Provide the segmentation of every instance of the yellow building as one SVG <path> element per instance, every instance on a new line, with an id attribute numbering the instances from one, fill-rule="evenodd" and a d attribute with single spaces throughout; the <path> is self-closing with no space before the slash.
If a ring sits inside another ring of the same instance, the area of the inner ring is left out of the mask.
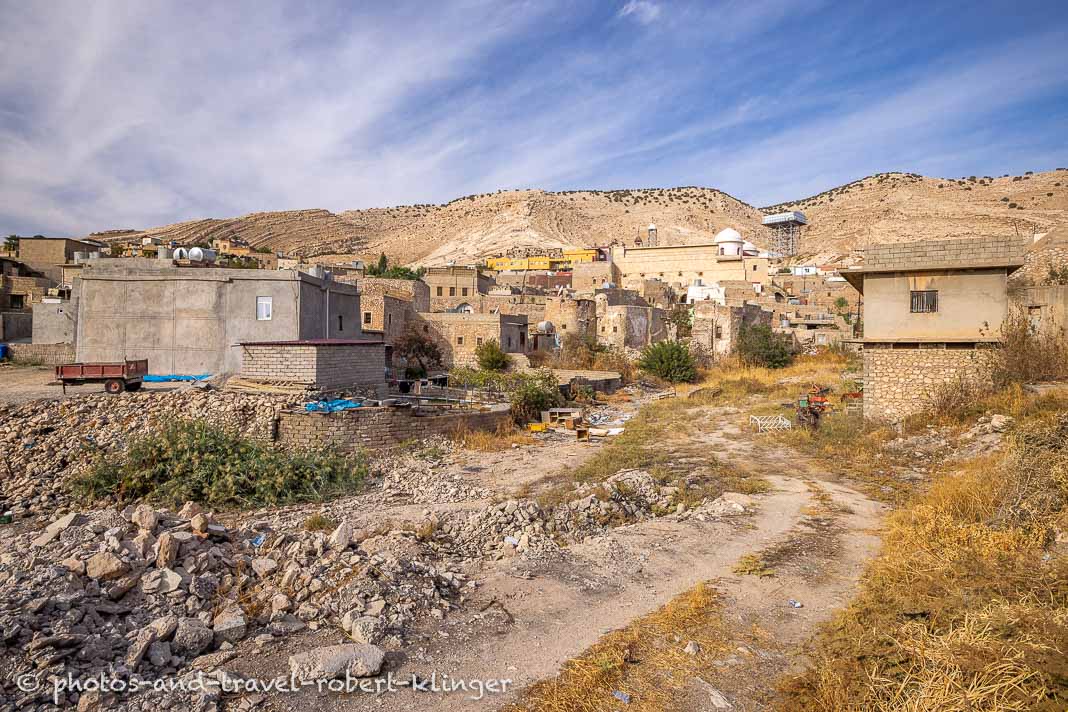
<path id="1" fill-rule="evenodd" d="M 497 271 L 546 271 L 566 269 L 572 268 L 575 264 L 592 262 L 596 260 L 598 252 L 594 249 L 570 249 L 564 250 L 561 257 L 543 255 L 518 258 L 500 257 L 490 258 L 485 261 L 488 268 Z"/>

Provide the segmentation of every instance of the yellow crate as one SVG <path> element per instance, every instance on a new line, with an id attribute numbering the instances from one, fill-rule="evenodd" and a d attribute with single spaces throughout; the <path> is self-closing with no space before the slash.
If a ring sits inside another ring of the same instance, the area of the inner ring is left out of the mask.
<path id="1" fill-rule="evenodd" d="M 547 424 L 543 423 L 529 423 L 527 427 L 530 432 L 545 432 L 547 429 Z"/>

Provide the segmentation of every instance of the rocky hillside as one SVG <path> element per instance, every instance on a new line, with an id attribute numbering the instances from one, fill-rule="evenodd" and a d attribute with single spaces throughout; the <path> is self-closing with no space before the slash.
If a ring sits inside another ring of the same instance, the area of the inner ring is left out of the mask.
<path id="1" fill-rule="evenodd" d="M 733 227 L 758 245 L 767 242 L 760 221 L 763 213 L 803 210 L 811 221 L 801 244 L 803 258 L 814 261 L 826 260 L 869 244 L 978 235 L 1028 236 L 1037 239 L 1059 227 L 1068 227 L 1068 168 L 1051 172 L 997 177 L 931 178 L 909 173 L 880 173 L 801 200 L 758 209 L 715 189 L 694 187 L 600 191 L 508 191 L 463 197 L 442 205 L 419 205 L 349 211 L 337 214 L 322 210 L 256 213 L 238 218 L 197 220 L 141 231 L 111 231 L 94 235 L 112 242 L 151 235 L 188 244 L 222 236 L 237 236 L 257 245 L 325 261 L 376 256 L 383 251 L 396 261 L 425 265 L 472 262 L 493 255 L 561 247 L 632 243 L 650 222 L 657 225 L 661 244 L 685 244 L 707 241 L 723 227 Z"/>
<path id="2" fill-rule="evenodd" d="M 928 239 L 948 239 L 975 236 L 1017 236 L 1038 239 L 1059 227 L 1068 227 L 1068 169 L 1044 173 L 996 177 L 973 176 L 953 179 L 931 178 L 909 173 L 886 173 L 868 177 L 798 201 L 762 208 L 767 213 L 802 210 L 810 221 L 802 243 L 802 251 L 807 255 L 842 254 L 867 245 Z"/>

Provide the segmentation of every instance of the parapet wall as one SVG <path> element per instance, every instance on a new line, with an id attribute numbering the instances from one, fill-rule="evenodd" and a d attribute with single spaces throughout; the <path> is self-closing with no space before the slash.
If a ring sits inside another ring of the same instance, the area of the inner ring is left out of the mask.
<path id="1" fill-rule="evenodd" d="M 993 263 L 1022 262 L 1026 246 L 1023 240 L 999 238 L 970 238 L 947 240 L 928 240 L 917 242 L 895 243 L 871 247 L 865 250 L 864 269 L 883 269 L 892 267 L 906 269 L 928 266 L 948 266 L 981 263 Z"/>
<path id="2" fill-rule="evenodd" d="M 448 435 L 462 429 L 492 431 L 508 424 L 511 416 L 507 409 L 484 412 L 454 413 L 428 416 L 416 416 L 411 408 L 369 407 L 331 413 L 311 413 L 304 411 L 284 411 L 279 414 L 276 437 L 278 444 L 284 447 L 307 448 L 335 448 L 342 452 L 350 453 L 359 449 L 375 449 L 435 435 Z"/>
<path id="3" fill-rule="evenodd" d="M 45 365 L 61 365 L 75 362 L 74 344 L 65 343 L 51 344 L 12 343 L 8 345 L 10 358 L 15 362 L 38 363 Z"/>
<path id="4" fill-rule="evenodd" d="M 908 416 L 925 410 L 942 389 L 949 388 L 962 381 L 979 377 L 982 371 L 985 349 L 963 348 L 881 348 L 866 344 L 863 349 L 864 379 L 864 418 L 899 421 Z"/>

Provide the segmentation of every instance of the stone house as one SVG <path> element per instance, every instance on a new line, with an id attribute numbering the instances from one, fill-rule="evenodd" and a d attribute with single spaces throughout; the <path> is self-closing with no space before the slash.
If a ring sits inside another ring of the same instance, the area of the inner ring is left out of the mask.
<path id="1" fill-rule="evenodd" d="M 769 258 L 755 255 L 722 255 L 718 245 L 711 244 L 643 247 L 613 246 L 612 251 L 612 261 L 620 273 L 620 282 L 616 285 L 640 290 L 645 279 L 659 279 L 678 291 L 682 292 L 698 278 L 707 282 L 734 280 L 765 284 L 769 282 Z"/>
<path id="2" fill-rule="evenodd" d="M 466 266 L 449 266 L 445 267 L 432 267 L 427 269 L 422 279 L 430 287 L 430 312 L 447 311 L 476 298 L 480 294 L 486 294 L 493 285 L 493 281 L 476 267 Z"/>
<path id="3" fill-rule="evenodd" d="M 0 257 L 0 310 L 7 311 L 21 311 L 31 309 L 33 304 L 38 303 L 46 296 L 53 282 L 42 273 L 17 260 Z"/>
<path id="4" fill-rule="evenodd" d="M 496 340 L 504 352 L 522 354 L 528 351 L 528 319 L 523 315 L 483 314 L 447 312 L 418 313 L 414 323 L 425 333 L 431 336 L 441 349 L 445 368 L 477 365 L 476 348 L 486 342 Z"/>
<path id="5" fill-rule="evenodd" d="M 150 374 L 236 373 L 241 369 L 241 342 L 294 341 L 313 339 L 360 339 L 360 298 L 356 287 L 298 272 L 173 266 L 169 261 L 135 258 L 87 263 L 74 287 L 77 304 L 76 358 L 80 361 L 115 361 L 148 358 Z"/>
<path id="6" fill-rule="evenodd" d="M 692 342 L 717 359 L 734 353 L 742 327 L 762 325 L 772 327 L 772 312 L 757 304 L 728 305 L 708 300 L 694 303 L 691 336 Z"/>
<path id="7" fill-rule="evenodd" d="M 31 269 L 42 274 L 54 283 L 59 283 L 62 277 L 61 266 L 74 262 L 76 253 L 82 252 L 86 253 L 99 252 L 103 249 L 99 243 L 63 238 L 30 238 L 22 237 L 18 244 L 18 258 Z"/>
<path id="8" fill-rule="evenodd" d="M 978 238 L 882 245 L 866 251 L 864 265 L 840 272 L 864 297 L 864 337 L 861 342 L 864 365 L 864 416 L 895 421 L 925 409 L 940 390 L 974 375 L 982 362 L 982 349 L 996 346 L 1000 329 L 1009 309 L 1008 276 L 1024 264 L 1024 243 L 1016 239 Z"/>
<path id="9" fill-rule="evenodd" d="M 597 339 L 597 309 L 595 300 L 562 295 L 557 297 L 551 297 L 546 300 L 544 315 L 544 321 L 551 324 L 560 344 L 568 334 L 574 334 L 586 339 Z"/>

